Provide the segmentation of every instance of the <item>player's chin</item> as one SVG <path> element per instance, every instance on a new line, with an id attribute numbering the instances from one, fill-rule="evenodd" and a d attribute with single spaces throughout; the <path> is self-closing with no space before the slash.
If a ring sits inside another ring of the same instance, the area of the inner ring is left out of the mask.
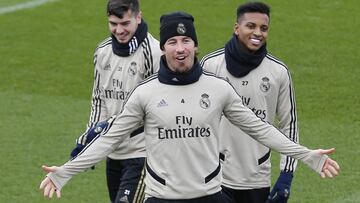
<path id="1" fill-rule="evenodd" d="M 130 39 L 128 36 L 123 36 L 119 37 L 116 37 L 116 38 L 119 43 L 124 43 L 122 44 L 127 43 L 128 43 Z"/>
<path id="2" fill-rule="evenodd" d="M 248 44 L 248 49 L 253 52 L 255 52 L 259 50 L 263 45 L 264 44 L 250 44 L 249 46 Z"/>

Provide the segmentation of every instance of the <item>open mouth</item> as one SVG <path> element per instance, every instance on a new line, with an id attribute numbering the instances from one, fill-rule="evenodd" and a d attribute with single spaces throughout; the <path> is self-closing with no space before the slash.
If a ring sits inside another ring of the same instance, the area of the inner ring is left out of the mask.
<path id="1" fill-rule="evenodd" d="M 180 61 L 184 61 L 186 57 L 184 56 L 178 56 L 177 55 L 176 60 Z"/>
<path id="2" fill-rule="evenodd" d="M 250 42 L 255 45 L 260 45 L 261 44 L 261 40 L 259 39 L 252 38 L 251 37 Z"/>

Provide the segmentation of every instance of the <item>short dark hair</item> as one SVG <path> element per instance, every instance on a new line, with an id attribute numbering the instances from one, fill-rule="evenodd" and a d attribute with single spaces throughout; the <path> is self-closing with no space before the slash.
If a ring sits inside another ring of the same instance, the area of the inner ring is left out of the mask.
<path id="1" fill-rule="evenodd" d="M 246 13 L 259 13 L 266 14 L 269 18 L 270 20 L 270 6 L 264 3 L 260 2 L 247 2 L 249 3 L 241 4 L 237 9 L 237 21 Z"/>
<path id="2" fill-rule="evenodd" d="M 123 18 L 124 13 L 125 13 L 129 10 L 131 10 L 134 15 L 137 15 L 139 12 L 139 1 L 137 0 L 109 0 L 107 6 L 107 16 L 114 15 L 120 18 Z"/>

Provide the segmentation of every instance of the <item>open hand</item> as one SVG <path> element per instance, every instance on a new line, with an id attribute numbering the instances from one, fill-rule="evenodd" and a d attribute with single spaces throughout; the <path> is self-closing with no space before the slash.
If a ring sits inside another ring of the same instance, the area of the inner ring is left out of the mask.
<path id="1" fill-rule="evenodd" d="M 332 178 L 338 175 L 340 171 L 340 167 L 338 163 L 334 160 L 330 158 L 328 158 L 325 162 L 323 166 L 322 170 L 320 174 L 322 178 Z M 327 150 L 320 149 L 318 150 L 320 154 L 324 154 L 328 155 L 335 152 L 335 148 L 330 148 L 332 149 L 325 149 Z"/>
<path id="2" fill-rule="evenodd" d="M 61 197 L 61 193 L 60 190 L 57 189 L 55 185 L 51 180 L 49 177 L 45 177 L 43 181 L 41 183 L 39 189 L 43 190 L 44 192 L 44 197 L 52 198 L 54 193 L 56 193 L 57 198 L 59 198 Z M 52 172 L 56 172 L 58 168 L 57 166 L 53 166 L 51 167 L 44 165 L 43 164 L 42 168 L 45 172 L 49 173 Z"/>

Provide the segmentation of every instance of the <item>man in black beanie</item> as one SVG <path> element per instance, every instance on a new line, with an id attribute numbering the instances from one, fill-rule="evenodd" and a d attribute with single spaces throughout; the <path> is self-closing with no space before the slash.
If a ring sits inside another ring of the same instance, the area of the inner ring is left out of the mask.
<path id="1" fill-rule="evenodd" d="M 159 74 L 162 74 L 165 70 L 180 73 L 199 70 L 192 67 L 198 65 L 196 55 L 198 45 L 195 28 L 193 23 L 194 19 L 192 15 L 182 12 L 173 12 L 173 13 L 162 15 L 160 19 L 160 47 L 164 54 L 161 58 L 161 63 L 169 68 L 165 69 L 161 69 Z M 176 78 L 177 79 L 171 78 L 168 79 L 179 81 L 190 79 L 186 76 L 177 75 Z M 166 51 L 164 45 L 168 45 Z"/>

